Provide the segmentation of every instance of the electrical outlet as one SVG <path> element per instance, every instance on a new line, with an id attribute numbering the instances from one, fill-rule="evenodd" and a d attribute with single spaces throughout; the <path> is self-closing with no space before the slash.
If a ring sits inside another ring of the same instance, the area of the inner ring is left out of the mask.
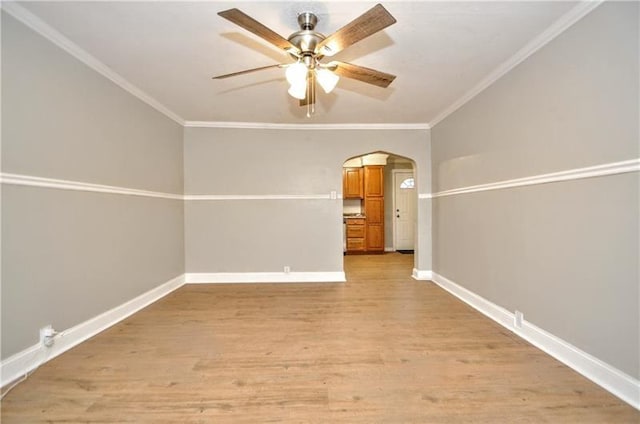
<path id="1" fill-rule="evenodd" d="M 288 266 L 284 266 L 284 273 L 288 273 L 286 274 L 290 273 L 290 267 Z"/>
<path id="2" fill-rule="evenodd" d="M 330 199 L 332 200 L 336 200 L 337 198 L 337 193 L 335 190 L 330 192 Z"/>
<path id="3" fill-rule="evenodd" d="M 514 326 L 517 328 L 522 328 L 523 319 L 523 313 L 519 311 L 515 311 L 514 322 Z"/>
<path id="4" fill-rule="evenodd" d="M 52 326 L 53 325 L 48 325 L 42 328 L 41 328 L 39 333 L 40 337 L 40 344 L 46 347 L 52 347 L 55 341 L 54 338 L 56 333 Z"/>

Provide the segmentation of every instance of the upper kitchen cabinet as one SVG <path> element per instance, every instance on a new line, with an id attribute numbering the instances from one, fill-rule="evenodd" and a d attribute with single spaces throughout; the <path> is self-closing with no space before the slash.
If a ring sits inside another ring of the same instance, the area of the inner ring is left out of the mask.
<path id="1" fill-rule="evenodd" d="M 384 166 L 364 166 L 364 197 L 384 197 L 384 187 L 383 180 L 384 170 Z"/>
<path id="2" fill-rule="evenodd" d="M 356 168 L 343 168 L 343 198 L 348 199 L 352 199 L 356 198 L 361 199 L 364 197 L 364 177 L 363 168 L 360 167 Z"/>

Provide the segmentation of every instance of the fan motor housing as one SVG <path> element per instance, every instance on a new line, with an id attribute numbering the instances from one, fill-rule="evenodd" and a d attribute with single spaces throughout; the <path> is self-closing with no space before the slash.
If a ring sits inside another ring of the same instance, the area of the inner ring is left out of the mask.
<path id="1" fill-rule="evenodd" d="M 288 40 L 299 49 L 301 53 L 311 53 L 315 54 L 315 50 L 317 46 L 320 42 L 326 38 L 323 34 L 308 30 L 302 30 L 291 34 Z"/>
<path id="2" fill-rule="evenodd" d="M 302 54 L 310 54 L 315 55 L 315 49 L 320 42 L 326 38 L 323 34 L 313 31 L 317 22 L 317 16 L 310 12 L 303 12 L 298 15 L 298 20 L 301 30 L 294 33 L 289 36 L 288 41 L 290 42 L 298 48 Z"/>

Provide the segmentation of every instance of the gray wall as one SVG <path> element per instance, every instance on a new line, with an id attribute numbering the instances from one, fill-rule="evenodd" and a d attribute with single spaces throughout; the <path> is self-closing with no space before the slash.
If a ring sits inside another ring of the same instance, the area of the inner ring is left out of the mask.
<path id="1" fill-rule="evenodd" d="M 626 174 L 435 198 L 433 206 L 434 238 L 434 271 L 505 308 L 524 312 L 525 319 L 636 378 L 640 377 L 639 318 L 638 173 Z M 638 158 L 639 126 L 638 2 L 603 4 L 445 120 L 432 130 L 434 192 L 480 184 Z"/>
<path id="2" fill-rule="evenodd" d="M 38 328 L 50 324 L 61 331 L 119 305 L 183 273 L 184 269 L 183 204 L 175 200 L 9 185 L 3 184 L 2 192 L 2 359 L 38 342 Z M 182 194 L 183 181 L 182 158 L 182 127 L 143 103 L 13 19 L 2 13 L 2 172 Z"/>
<path id="3" fill-rule="evenodd" d="M 328 195 L 331 191 L 342 192 L 342 165 L 346 159 L 377 151 L 384 151 L 413 159 L 417 165 L 418 192 L 430 193 L 429 130 L 305 130 L 185 128 L 185 193 L 219 195 Z M 342 200 L 194 200 L 185 202 L 186 272 L 281 272 L 286 264 L 293 272 L 334 272 L 343 270 L 342 239 Z M 431 269 L 430 202 L 426 199 L 419 204 L 422 231 L 416 265 L 421 269 Z"/>

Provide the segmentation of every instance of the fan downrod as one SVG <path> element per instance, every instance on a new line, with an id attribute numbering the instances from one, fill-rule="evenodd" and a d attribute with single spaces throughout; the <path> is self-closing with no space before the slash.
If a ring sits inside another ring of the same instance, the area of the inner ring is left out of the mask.
<path id="1" fill-rule="evenodd" d="M 303 12 L 299 14 L 297 19 L 301 30 L 306 30 L 313 31 L 317 23 L 317 19 L 316 15 L 310 12 Z"/>

